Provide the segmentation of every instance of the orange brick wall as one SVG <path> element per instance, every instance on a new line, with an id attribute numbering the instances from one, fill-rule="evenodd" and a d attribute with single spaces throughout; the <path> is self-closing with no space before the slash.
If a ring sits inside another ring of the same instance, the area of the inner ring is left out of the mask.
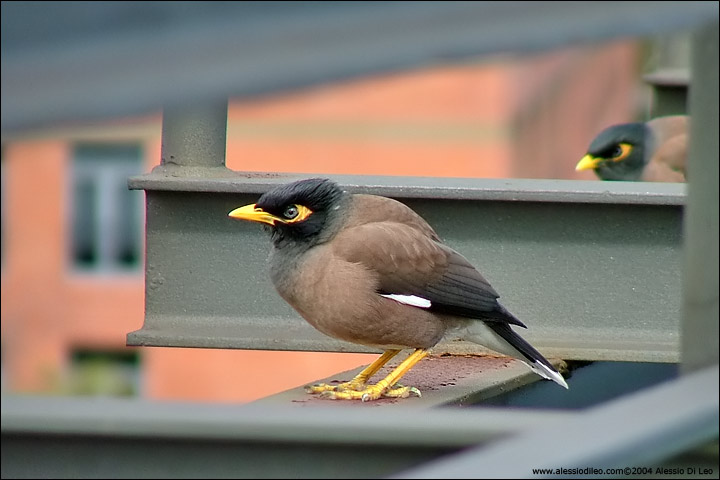
<path id="1" fill-rule="evenodd" d="M 461 66 L 438 68 L 423 73 L 409 72 L 346 82 L 328 87 L 312 89 L 271 99 L 234 104 L 229 115 L 227 166 L 237 170 L 349 174 L 402 175 L 449 177 L 507 177 L 509 173 L 511 148 L 506 124 L 508 116 L 506 100 L 513 95 L 505 81 L 506 70 L 500 66 L 489 68 L 481 63 Z"/>

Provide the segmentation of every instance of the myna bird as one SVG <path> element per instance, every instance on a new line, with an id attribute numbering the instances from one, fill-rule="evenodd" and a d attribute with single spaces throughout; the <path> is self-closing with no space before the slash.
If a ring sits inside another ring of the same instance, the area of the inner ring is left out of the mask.
<path id="1" fill-rule="evenodd" d="M 601 180 L 622 181 L 686 182 L 685 167 L 689 127 L 689 117 L 684 115 L 657 117 L 645 123 L 628 123 L 610 126 L 598 134 L 591 143 L 586 154 L 576 166 L 576 171 L 593 169 Z"/>
<path id="2" fill-rule="evenodd" d="M 307 179 L 277 187 L 262 195 L 257 202 L 230 211 L 229 217 L 266 224 L 271 235 L 270 277 L 277 291 L 305 320 L 322 333 L 342 340 L 385 350 L 382 355 L 350 381 L 337 385 L 320 384 L 309 386 L 308 390 L 331 398 L 373 400 L 382 397 L 404 397 L 421 394 L 416 388 L 397 385 L 398 380 L 419 361 L 445 336 L 469 340 L 523 361 L 537 374 L 568 389 L 564 379 L 546 358 L 514 331 L 511 326 L 527 327 L 496 300 L 500 296 L 467 259 L 444 243 L 428 223 L 403 203 L 380 196 L 347 193 L 329 179 Z M 367 384 L 368 379 L 403 349 L 415 350 L 383 379 L 372 385 Z"/>

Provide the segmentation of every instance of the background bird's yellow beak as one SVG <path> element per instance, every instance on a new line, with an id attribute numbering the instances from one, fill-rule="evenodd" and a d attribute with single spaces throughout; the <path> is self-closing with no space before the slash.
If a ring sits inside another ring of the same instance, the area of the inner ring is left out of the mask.
<path id="1" fill-rule="evenodd" d="M 601 159 L 592 156 L 588 154 L 581 159 L 576 166 L 575 170 L 580 171 L 594 169 L 597 167 L 601 160 Z"/>
<path id="2" fill-rule="evenodd" d="M 257 204 L 251 204 L 234 209 L 227 215 L 232 218 L 256 222 L 265 223 L 271 225 L 275 225 L 276 217 L 255 206 Z"/>

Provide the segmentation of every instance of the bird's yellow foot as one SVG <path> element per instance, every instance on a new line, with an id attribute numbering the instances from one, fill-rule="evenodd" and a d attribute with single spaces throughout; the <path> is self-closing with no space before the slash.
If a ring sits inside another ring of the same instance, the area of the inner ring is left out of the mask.
<path id="1" fill-rule="evenodd" d="M 364 402 L 378 399 L 382 397 L 397 398 L 406 398 L 412 395 L 422 397 L 420 392 L 416 387 L 398 386 L 388 389 L 380 385 L 374 384 L 358 390 L 354 389 L 330 389 L 318 391 L 323 398 L 334 399 L 360 400 Z"/>
<path id="2" fill-rule="evenodd" d="M 400 350 L 388 350 L 383 355 L 350 381 L 335 385 L 321 384 L 310 385 L 305 387 L 307 393 L 319 393 L 324 397 L 332 399 L 359 399 L 364 402 L 378 399 L 382 397 L 399 398 L 406 398 L 411 395 L 422 396 L 418 388 L 402 386 L 396 383 L 409 369 L 428 354 L 428 349 L 417 349 L 384 378 L 373 385 L 366 385 L 366 381 L 382 367 L 390 359 L 397 354 Z"/>

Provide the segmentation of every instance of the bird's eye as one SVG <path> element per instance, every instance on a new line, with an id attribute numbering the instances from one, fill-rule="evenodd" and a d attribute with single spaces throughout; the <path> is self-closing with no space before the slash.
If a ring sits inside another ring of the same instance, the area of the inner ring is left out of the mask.
<path id="1" fill-rule="evenodd" d="M 610 154 L 610 158 L 616 158 L 622 155 L 624 152 L 620 145 L 616 145 L 611 151 Z"/>
<path id="2" fill-rule="evenodd" d="M 295 205 L 290 205 L 285 208 L 285 209 L 283 213 L 284 218 L 291 220 L 297 217 L 299 213 L 299 208 Z"/>
<path id="3" fill-rule="evenodd" d="M 632 153 L 633 149 L 632 145 L 628 143 L 620 143 L 610 148 L 608 152 L 610 154 L 604 157 L 611 160 L 614 162 L 618 162 L 623 161 Z"/>

